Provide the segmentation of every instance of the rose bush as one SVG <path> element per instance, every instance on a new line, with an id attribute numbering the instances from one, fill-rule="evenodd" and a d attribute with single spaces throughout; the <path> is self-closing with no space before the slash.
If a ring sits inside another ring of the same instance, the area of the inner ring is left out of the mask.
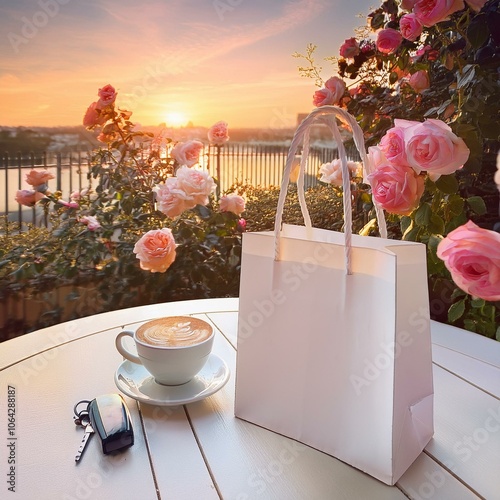
<path id="1" fill-rule="evenodd" d="M 387 0 L 367 15 L 367 24 L 357 30 L 357 36 L 346 40 L 339 49 L 339 56 L 327 57 L 347 87 L 336 103 L 356 117 L 365 134 L 371 166 L 367 185 L 359 182 L 352 196 L 362 193 L 364 207 L 369 207 L 369 200 L 378 202 L 386 211 L 391 237 L 423 242 L 427 246 L 431 317 L 500 340 L 500 313 L 498 271 L 494 253 L 488 253 L 485 241 L 498 245 L 497 234 L 492 231 L 499 226 L 499 192 L 494 182 L 496 153 L 500 150 L 500 87 L 498 75 L 500 70 L 500 8 L 498 0 L 401 0 Z M 307 66 L 298 68 L 302 75 L 314 78 L 318 87 L 324 87 L 320 69 L 314 61 L 315 45 L 309 44 L 305 54 L 294 54 L 306 60 Z M 466 249 L 459 246 L 459 237 L 477 243 L 477 253 L 472 252 L 473 242 Z M 375 228 L 373 213 L 369 213 L 371 220 L 362 232 Z M 331 99 L 324 102 L 314 99 L 315 106 L 333 103 Z M 359 47 L 359 53 L 349 52 L 349 47 Z M 471 257 L 477 260 L 477 267 L 470 263 Z M 479 228 L 472 231 L 472 223 Z"/>
<path id="2" fill-rule="evenodd" d="M 101 311 L 163 301 L 213 297 L 234 296 L 238 294 L 241 236 L 246 224 L 241 217 L 245 207 L 235 193 L 219 199 L 215 196 L 216 179 L 199 165 L 205 145 L 198 139 L 175 144 L 168 138 L 140 131 L 130 120 L 131 112 L 117 107 L 117 92 L 110 84 L 99 89 L 97 100 L 91 104 L 84 116 L 84 122 L 104 145 L 91 154 L 88 187 L 71 193 L 68 199 L 63 198 L 61 192 L 52 192 L 47 188 L 52 175 L 43 170 L 33 170 L 25 177 L 34 189 L 17 192 L 16 199 L 26 205 L 41 204 L 50 220 L 42 243 L 19 236 L 23 243 L 7 252 L 0 249 L 0 276 L 3 284 L 0 296 L 15 296 L 22 291 L 36 295 L 60 285 L 69 284 L 75 288 L 68 299 L 77 300 L 80 283 L 95 287 L 93 306 Z M 219 122 L 210 129 L 209 140 L 221 144 L 229 138 L 226 122 Z"/>

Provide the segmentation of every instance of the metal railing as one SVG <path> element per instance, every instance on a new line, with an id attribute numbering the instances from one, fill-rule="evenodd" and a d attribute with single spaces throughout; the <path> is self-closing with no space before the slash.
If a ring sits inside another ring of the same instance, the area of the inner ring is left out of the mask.
<path id="1" fill-rule="evenodd" d="M 8 215 L 9 220 L 19 222 L 20 228 L 23 222 L 30 222 L 43 225 L 38 208 L 23 207 L 16 202 L 15 197 L 17 190 L 30 188 L 25 181 L 25 175 L 32 169 L 47 169 L 56 177 L 49 182 L 49 189 L 61 191 L 64 199 L 68 199 L 71 191 L 93 186 L 89 173 L 91 151 L 69 151 L 56 153 L 46 152 L 39 154 L 20 154 L 10 155 L 6 153 L 0 154 L 0 215 Z M 280 185 L 288 151 L 288 144 L 255 143 L 230 143 L 220 147 L 207 145 L 200 158 L 200 166 L 210 171 L 212 175 L 219 178 L 220 192 L 225 192 L 236 182 L 264 187 Z M 305 179 L 305 188 L 314 187 L 318 182 L 318 173 L 320 165 L 336 157 L 336 149 L 332 146 L 312 146 L 310 151 Z M 359 159 L 356 149 L 348 151 L 348 156 L 355 160 Z"/>

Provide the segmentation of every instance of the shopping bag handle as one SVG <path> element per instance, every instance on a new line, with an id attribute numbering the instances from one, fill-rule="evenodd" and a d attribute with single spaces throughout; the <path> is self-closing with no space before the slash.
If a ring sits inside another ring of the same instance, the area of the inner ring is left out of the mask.
<path id="1" fill-rule="evenodd" d="M 275 260 L 280 260 L 280 246 L 281 230 L 284 206 L 290 180 L 290 175 L 296 153 L 300 143 L 302 143 L 302 153 L 300 165 L 300 172 L 297 183 L 299 202 L 306 227 L 311 227 L 311 221 L 305 200 L 304 187 L 304 174 L 306 169 L 310 145 L 310 127 L 315 122 L 322 122 L 327 125 L 336 141 L 342 168 L 342 174 L 345 250 L 345 266 L 347 274 L 351 274 L 352 216 L 350 176 L 347 164 L 347 156 L 337 123 L 337 117 L 349 124 L 353 133 L 354 142 L 360 154 L 363 167 L 363 177 L 365 183 L 372 168 L 365 147 L 363 133 L 355 118 L 346 111 L 336 106 L 323 106 L 315 109 L 301 122 L 296 131 L 290 146 L 285 167 L 278 201 L 274 232 L 275 236 Z M 387 229 L 383 211 L 374 200 L 374 205 L 381 238 L 387 238 Z"/>

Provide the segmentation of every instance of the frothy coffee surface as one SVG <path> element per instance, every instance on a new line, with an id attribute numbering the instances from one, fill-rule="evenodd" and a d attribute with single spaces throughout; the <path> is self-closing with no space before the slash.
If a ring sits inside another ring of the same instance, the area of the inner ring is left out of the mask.
<path id="1" fill-rule="evenodd" d="M 162 347 L 183 347 L 198 344 L 204 341 L 210 337 L 212 333 L 212 327 L 206 322 L 197 318 L 182 316 L 174 316 L 154 320 L 144 324 L 137 329 L 136 336 L 141 342 L 155 346 Z"/>

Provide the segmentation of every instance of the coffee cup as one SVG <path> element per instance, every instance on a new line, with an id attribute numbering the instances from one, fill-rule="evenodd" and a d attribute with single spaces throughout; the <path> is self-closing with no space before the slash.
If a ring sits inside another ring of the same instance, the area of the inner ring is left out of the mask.
<path id="1" fill-rule="evenodd" d="M 119 333 L 115 342 L 117 350 L 128 360 L 143 365 L 159 384 L 166 385 L 180 385 L 189 382 L 204 366 L 211 352 L 214 338 L 214 330 L 210 324 L 199 318 L 187 316 L 170 316 L 149 321 L 141 325 L 134 331 L 125 330 Z M 137 355 L 130 351 L 123 342 L 124 337 L 132 337 L 135 342 Z"/>

